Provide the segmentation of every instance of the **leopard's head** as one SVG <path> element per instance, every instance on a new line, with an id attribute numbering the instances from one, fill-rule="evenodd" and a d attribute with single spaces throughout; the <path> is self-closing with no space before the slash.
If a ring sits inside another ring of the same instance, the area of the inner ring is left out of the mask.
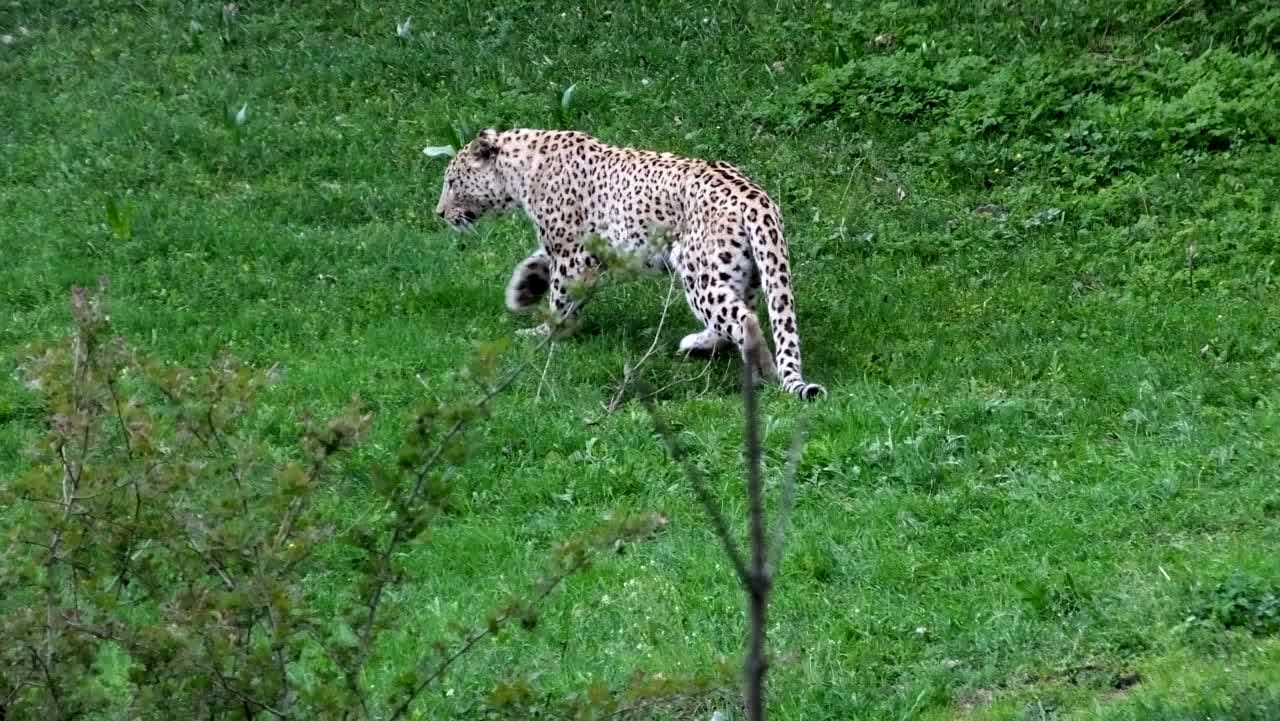
<path id="1" fill-rule="evenodd" d="M 487 214 L 512 210 L 516 207 L 516 201 L 499 166 L 503 142 L 495 129 L 486 129 L 457 153 L 451 160 L 446 170 L 436 214 L 457 231 L 470 230 L 476 221 Z"/>

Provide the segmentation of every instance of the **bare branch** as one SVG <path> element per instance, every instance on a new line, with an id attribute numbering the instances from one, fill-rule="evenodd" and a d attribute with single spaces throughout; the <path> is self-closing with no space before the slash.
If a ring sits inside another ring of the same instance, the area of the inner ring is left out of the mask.
<path id="1" fill-rule="evenodd" d="M 108 389 L 113 402 L 115 413 L 125 445 L 126 453 L 129 460 L 133 460 L 133 455 L 131 439 L 131 435 L 126 424 L 118 394 L 115 385 L 114 379 L 109 374 L 105 380 L 105 384 Z"/>
<path id="2" fill-rule="evenodd" d="M 468 419 L 459 419 L 446 433 L 433 452 L 419 468 L 413 487 L 406 501 L 407 505 L 412 506 L 416 504 L 422 493 L 428 475 L 448 448 L 450 443 L 467 425 Z M 361 654 L 367 654 L 377 613 L 388 581 L 384 573 L 373 591 L 369 601 L 369 611 L 360 634 Z M 494 398 L 503 392 L 533 364 L 534 353 L 529 358 L 523 361 L 499 383 L 491 388 L 472 406 L 478 410 L 484 409 Z M 398 522 L 378 559 L 379 569 L 385 569 L 391 555 L 402 539 L 406 526 Z M 534 350 L 539 350 L 552 343 L 555 337 L 554 333 L 544 338 Z"/>
<path id="3" fill-rule="evenodd" d="M 131 650 L 135 647 L 128 640 L 120 637 L 100 628 L 96 628 L 74 623 L 70 621 L 65 621 L 66 627 L 73 630 L 103 641 L 107 641 L 117 643 L 127 650 Z"/>
<path id="4" fill-rule="evenodd" d="M 709 371 L 715 359 L 710 357 L 700 371 L 695 375 L 689 378 L 683 379 L 677 379 L 649 392 L 648 395 L 652 397 L 656 397 L 671 388 L 684 383 L 693 383 L 707 375 L 709 381 Z M 709 383 L 708 383 L 700 393 L 705 394 L 709 388 Z"/>
<path id="5" fill-rule="evenodd" d="M 265 711 L 278 718 L 287 718 L 286 714 L 269 705 L 246 694 L 233 686 L 217 667 L 211 664 L 207 667 L 216 677 L 220 686 L 247 707 L 253 707 Z"/>
<path id="6" fill-rule="evenodd" d="M 1193 0 L 1185 0 L 1181 4 L 1170 13 L 1160 22 L 1146 33 L 1139 42 L 1139 45 L 1144 44 L 1149 37 L 1158 31 L 1174 17 L 1193 2 Z"/>
<path id="7" fill-rule="evenodd" d="M 9 707 L 9 706 L 25 686 L 32 685 L 28 679 L 35 671 L 28 671 L 24 676 L 11 682 L 6 679 L 5 684 L 11 683 L 11 687 L 5 697 L 0 700 L 0 721 L 4 719 L 3 711 Z"/>
<path id="8" fill-rule="evenodd" d="M 34 662 L 38 666 L 45 678 L 47 686 L 50 692 L 51 698 L 56 709 L 61 706 L 61 693 L 48 665 L 34 646 L 27 646 L 28 650 Z"/>
<path id="9" fill-rule="evenodd" d="M 442 660 L 439 665 L 419 681 L 389 717 L 389 721 L 394 721 L 404 715 L 413 701 L 432 683 L 442 676 L 452 664 L 471 650 L 475 645 L 514 617 L 517 610 L 513 607 L 500 615 L 486 626 L 471 633 L 459 648 Z M 582 568 L 586 563 L 579 562 L 552 577 L 529 602 L 529 606 L 535 606 L 549 596 L 566 578 Z"/>
<path id="10" fill-rule="evenodd" d="M 765 655 L 765 640 L 767 625 L 767 604 L 771 580 L 766 566 L 768 553 L 764 514 L 758 398 L 755 380 L 755 370 L 759 364 L 760 349 L 758 343 L 749 337 L 745 345 L 742 386 L 745 423 L 744 441 L 750 528 L 751 568 L 748 577 L 744 583 L 748 597 L 748 617 L 749 623 L 748 654 L 744 668 L 746 717 L 750 721 L 761 721 L 765 718 L 764 701 L 764 678 L 767 666 Z"/>
<path id="11" fill-rule="evenodd" d="M 227 450 L 222 445 L 215 449 L 215 441 L 201 431 L 199 421 L 184 407 L 180 398 L 162 383 L 154 383 L 153 385 L 169 402 L 178 413 L 183 425 L 201 444 L 207 450 L 212 453 L 218 450 Z M 212 430 L 212 418 L 210 414 L 209 423 Z M 221 439 L 217 438 L 217 443 L 221 444 Z"/>
<path id="12" fill-rule="evenodd" d="M 791 445 L 788 451 L 788 456 L 782 479 L 782 497 L 778 511 L 773 539 L 769 545 L 770 559 L 767 571 L 771 579 L 777 575 L 784 555 L 786 532 L 794 503 L 796 477 L 803 452 L 808 421 L 807 415 L 800 418 L 793 433 Z"/>
<path id="13" fill-rule="evenodd" d="M 280 700 L 283 711 L 287 714 L 292 706 L 296 697 L 295 689 L 289 674 L 289 659 L 285 656 L 283 644 L 273 644 L 272 653 L 276 660 L 278 677 L 284 688 L 284 692 Z M 280 623 L 276 616 L 276 611 L 269 605 L 265 614 L 273 636 L 279 632 Z"/>
<path id="14" fill-rule="evenodd" d="M 215 571 L 225 586 L 229 590 L 235 590 L 235 584 L 222 565 L 213 558 L 200 549 L 192 536 L 188 533 L 186 540 L 188 546 L 194 554 L 204 562 L 207 567 Z"/>
<path id="15" fill-rule="evenodd" d="M 274 544 L 278 547 L 284 544 L 292 530 L 292 526 L 302 508 L 302 499 L 299 497 L 292 500 L 289 505 L 284 516 L 281 521 L 274 539 Z M 318 469 L 321 463 L 316 463 L 309 483 L 313 483 L 318 474 Z"/>
<path id="16" fill-rule="evenodd" d="M 308 635 L 317 642 L 322 651 L 334 666 L 340 670 L 347 689 L 358 702 L 365 719 L 372 719 L 365 692 L 360 686 L 358 675 L 358 669 L 353 668 L 335 654 L 329 644 L 325 643 L 313 630 L 309 630 Z M 348 708 L 343 712 L 342 719 L 345 721 L 351 717 L 352 711 Z"/>
<path id="17" fill-rule="evenodd" d="M 393 721 L 403 716 L 407 711 L 409 706 L 430 684 L 434 682 L 455 662 L 467 653 L 479 642 L 490 635 L 489 629 L 485 628 L 473 632 L 460 647 L 447 657 L 432 671 L 419 682 L 395 710 L 389 718 Z M 497 619 L 496 625 L 501 625 L 510 619 L 510 615 L 504 614 Z M 545 596 L 540 596 L 535 600 L 540 600 Z"/>
<path id="18" fill-rule="evenodd" d="M 247 515 L 249 511 L 248 500 L 244 490 L 244 485 L 240 467 L 232 455 L 217 426 L 214 419 L 214 406 L 220 397 L 210 403 L 206 411 L 206 423 L 209 429 L 209 434 L 231 466 L 231 474 L 240 497 L 241 509 Z M 217 387 L 220 392 L 222 387 L 220 382 Z"/>
<path id="19" fill-rule="evenodd" d="M 664 443 L 669 454 L 683 469 L 698 499 L 710 517 L 715 533 L 719 538 L 739 580 L 744 586 L 749 584 L 749 574 L 744 560 L 736 542 L 728 527 L 718 503 L 711 494 L 699 472 L 678 448 L 673 434 L 659 413 L 651 398 L 643 398 L 642 401 L 654 424 L 656 431 Z"/>
<path id="20" fill-rule="evenodd" d="M 547 357 L 535 396 L 535 402 L 540 402 L 542 390 L 544 386 L 554 352 L 556 348 L 555 342 L 548 344 Z"/>
<path id="21" fill-rule="evenodd" d="M 623 401 L 627 388 L 633 383 L 636 376 L 642 367 L 654 353 L 660 341 L 662 330 L 672 303 L 676 281 L 676 275 L 672 274 L 670 283 L 656 330 L 650 346 L 635 364 L 624 363 L 623 372 L 623 377 L 616 392 L 606 407 L 606 413 L 612 413 L 616 411 Z"/>

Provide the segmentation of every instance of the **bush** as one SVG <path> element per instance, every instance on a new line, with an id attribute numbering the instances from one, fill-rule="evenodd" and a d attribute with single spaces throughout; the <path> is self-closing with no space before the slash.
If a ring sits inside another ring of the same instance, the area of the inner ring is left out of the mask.
<path id="1" fill-rule="evenodd" d="M 262 717 L 402 719 L 422 692 L 482 640 L 513 624 L 536 629 L 539 603 L 601 555 L 647 537 L 667 523 L 656 513 L 617 518 L 555 547 L 548 568 L 523 596 L 512 597 L 472 627 L 458 627 L 453 637 L 425 644 L 420 658 L 387 658 L 379 654 L 377 639 L 397 622 L 389 590 L 410 580 L 397 559 L 406 544 L 417 542 L 448 502 L 447 469 L 466 460 L 463 433 L 526 366 L 499 378 L 497 346 L 483 345 L 467 373 L 484 391 L 478 401 L 445 406 L 426 404 L 413 414 L 394 464 L 375 469 L 373 486 L 387 513 L 340 533 L 317 506 L 319 491 L 365 434 L 372 416 L 357 400 L 327 421 L 304 416 L 295 458 L 278 458 L 247 426 L 259 395 L 276 377 L 225 358 L 200 371 L 167 366 L 137 353 L 111 332 L 100 298 L 76 287 L 70 300 L 75 333 L 65 342 L 28 347 L 23 365 L 28 387 L 40 395 L 48 415 L 47 432 L 31 450 L 31 468 L 3 492 L 7 543 L 0 557 L 0 719 L 95 717 L 253 719 Z M 752 531 L 749 556 L 740 553 L 712 496 L 645 394 L 641 394 L 662 438 L 708 510 L 749 601 L 751 631 L 744 690 L 749 719 L 763 719 L 766 603 L 783 536 L 779 525 L 772 557 L 765 544 L 757 405 L 750 364 L 743 364 Z M 481 705 L 492 717 L 626 718 L 718 691 L 733 683 L 724 666 L 688 677 L 638 673 L 620 690 L 597 683 L 564 699 L 540 692 L 519 672 L 499 684 Z M 344 547 L 353 581 L 336 603 L 318 598 L 308 579 L 331 568 L 334 547 Z M 798 442 L 787 478 L 784 515 L 790 507 Z M 392 684 L 372 683 L 371 671 L 393 668 Z"/>
<path id="2" fill-rule="evenodd" d="M 414 412 L 395 464 L 377 469 L 375 488 L 387 511 L 369 525 L 338 532 L 317 507 L 318 494 L 368 428 L 371 416 L 357 401 L 329 420 L 304 417 L 297 451 L 283 459 L 254 437 L 246 422 L 275 373 L 247 368 L 227 358 L 201 371 L 172 367 L 147 359 L 112 335 L 100 298 L 75 288 L 71 304 L 75 332 L 67 342 L 29 347 L 23 367 L 28 387 L 40 395 L 47 414 L 46 433 L 31 450 L 31 467 L 3 493 L 6 541 L 0 564 L 0 719 L 58 719 L 126 714 L 131 718 L 396 718 L 404 716 L 413 700 L 477 642 L 514 622 L 530 630 L 536 626 L 538 603 L 604 552 L 652 534 L 665 523 L 657 513 L 617 519 L 555 548 L 548 569 L 529 589 L 450 638 L 426 644 L 418 659 L 381 658 L 376 639 L 395 623 L 396 607 L 387 600 L 391 587 L 410 581 L 397 559 L 403 546 L 417 540 L 444 506 L 451 491 L 445 471 L 466 458 L 462 432 L 483 415 L 486 404 L 510 382 L 497 378 L 497 349 L 485 346 L 468 371 L 485 390 L 481 401 L 447 406 L 427 405 Z M 617 696 L 595 692 L 563 702 L 571 710 L 609 708 L 622 715 L 631 706 L 716 687 L 713 674 L 658 683 L 640 676 Z M 308 578 L 326 569 L 318 550 L 346 546 L 353 583 L 334 610 L 318 602 Z M 391 686 L 370 684 L 369 670 L 382 665 L 398 669 Z M 495 693 L 495 707 L 512 699 Z"/>

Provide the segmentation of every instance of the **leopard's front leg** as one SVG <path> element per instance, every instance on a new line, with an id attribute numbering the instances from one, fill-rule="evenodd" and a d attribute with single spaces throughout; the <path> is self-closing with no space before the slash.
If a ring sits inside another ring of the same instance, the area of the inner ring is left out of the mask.
<path id="1" fill-rule="evenodd" d="M 512 274 L 505 292 L 506 307 L 513 313 L 521 314 L 531 312 L 538 303 L 547 293 L 550 287 L 551 261 L 545 250 L 540 248 L 517 265 Z"/>
<path id="2" fill-rule="evenodd" d="M 536 265 L 532 263 L 539 254 L 544 254 L 546 266 L 549 272 L 549 287 L 551 320 L 534 327 L 517 331 L 518 335 L 542 337 L 549 334 L 553 326 L 561 332 L 572 332 L 572 327 L 586 301 L 585 286 L 594 280 L 599 271 L 600 261 L 587 250 L 582 242 L 568 235 L 552 231 L 546 234 L 543 249 L 528 258 L 517 268 L 517 272 L 527 264 Z"/>

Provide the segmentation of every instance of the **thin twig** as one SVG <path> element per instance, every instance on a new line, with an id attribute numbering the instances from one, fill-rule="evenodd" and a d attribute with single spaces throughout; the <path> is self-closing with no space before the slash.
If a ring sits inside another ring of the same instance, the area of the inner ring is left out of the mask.
<path id="1" fill-rule="evenodd" d="M 218 447 L 231 465 L 231 474 L 236 486 L 237 492 L 240 496 L 242 510 L 247 516 L 249 513 L 248 500 L 244 490 L 244 486 L 240 466 L 232 456 L 229 449 L 217 427 L 214 420 L 214 404 L 220 400 L 220 396 L 211 401 L 206 411 L 206 422 L 209 429 L 210 437 L 214 439 Z M 216 386 L 221 392 L 221 383 Z"/>
<path id="2" fill-rule="evenodd" d="M 30 654 L 33 659 L 40 668 L 45 677 L 47 686 L 56 709 L 61 707 L 61 694 L 58 686 L 52 675 L 49 667 L 34 646 L 27 645 Z"/>
<path id="3" fill-rule="evenodd" d="M 12 682 L 12 687 L 3 699 L 0 699 L 0 712 L 4 712 L 25 686 L 32 684 L 26 679 L 32 675 L 33 671 L 27 671 L 24 677 L 18 679 Z M 0 713 L 0 720 L 5 717 Z M 11 683 L 7 680 L 6 683 Z"/>
<path id="4" fill-rule="evenodd" d="M 211 664 L 207 667 L 213 672 L 221 687 L 226 691 L 237 698 L 243 704 L 256 707 L 273 715 L 278 718 L 287 718 L 286 714 L 265 703 L 254 698 L 248 695 L 236 688 L 227 680 L 216 666 Z"/>
<path id="5" fill-rule="evenodd" d="M 188 535 L 187 544 L 192 551 L 199 558 L 211 569 L 215 571 L 229 591 L 234 591 L 236 586 L 221 564 L 217 563 L 213 557 L 209 556 L 198 547 L 193 538 Z"/>
<path id="6" fill-rule="evenodd" d="M 183 405 L 178 396 L 160 383 L 153 384 L 178 412 L 185 426 L 210 453 L 220 452 L 230 464 L 232 476 L 240 496 L 242 510 L 246 515 L 249 511 L 247 497 L 244 491 L 243 482 L 240 468 L 218 430 L 213 417 L 213 407 L 221 398 L 222 385 L 220 380 L 214 383 L 218 393 L 209 404 L 205 420 L 209 430 L 208 436 L 200 432 L 199 423 Z M 277 366 L 274 364 L 267 372 L 270 373 Z"/>
<path id="7" fill-rule="evenodd" d="M 141 490 L 136 479 L 130 479 L 129 483 L 134 492 L 134 508 L 132 521 L 129 525 L 128 537 L 121 550 L 120 559 L 120 569 L 112 584 L 116 589 L 117 600 L 124 585 L 123 581 L 129 569 L 130 560 L 133 553 L 133 547 L 137 528 L 139 524 L 142 503 Z"/>
<path id="8" fill-rule="evenodd" d="M 208 451 L 213 452 L 214 448 L 212 443 L 204 434 L 200 432 L 198 424 L 190 419 L 190 414 L 183 406 L 180 399 L 172 392 L 159 382 L 155 384 L 156 389 L 160 391 L 181 416 L 185 426 L 201 443 Z"/>
<path id="9" fill-rule="evenodd" d="M 324 642 L 312 629 L 307 633 L 316 641 L 322 651 L 342 674 L 345 683 L 349 691 L 359 704 L 366 720 L 372 718 L 364 691 L 360 688 L 358 674 L 358 670 L 351 667 L 336 656 L 329 644 Z M 351 709 L 344 710 L 342 718 L 345 721 L 351 717 Z"/>
<path id="10" fill-rule="evenodd" d="M 302 508 L 302 498 L 298 497 L 293 499 L 290 503 L 283 518 L 282 518 L 276 534 L 274 538 L 274 545 L 278 547 L 284 544 L 292 530 L 292 526 Z M 312 474 L 309 484 L 314 482 L 318 472 Z M 318 467 L 320 463 L 314 465 Z"/>
<path id="11" fill-rule="evenodd" d="M 794 503 L 796 474 L 802 457 L 807 427 L 807 416 L 801 416 L 794 431 L 782 480 L 783 488 L 773 539 L 770 545 L 770 561 L 768 572 L 771 579 L 778 574 L 785 549 L 786 530 Z"/>
<path id="12" fill-rule="evenodd" d="M 128 559 L 131 554 L 141 509 L 141 494 L 136 480 L 131 478 L 128 483 L 134 490 L 134 510 L 132 522 L 129 526 L 126 539 L 121 550 L 120 561 L 120 569 L 113 584 L 118 589 L 123 587 L 122 581 L 128 570 Z M 131 462 L 134 458 L 132 449 L 131 436 L 125 419 L 114 379 L 109 374 L 105 380 L 112 399 L 116 417 L 125 443 L 127 457 Z"/>
<path id="13" fill-rule="evenodd" d="M 484 627 L 473 632 L 460 647 L 447 657 L 430 673 L 425 676 L 411 691 L 389 717 L 389 721 L 394 721 L 406 713 L 410 704 L 432 683 L 446 672 L 448 668 L 478 643 L 512 618 L 516 612 L 515 608 L 505 611 Z M 568 577 L 584 566 L 584 563 L 578 563 L 564 570 L 552 578 L 532 599 L 529 606 L 536 605 L 546 598 Z"/>
<path id="14" fill-rule="evenodd" d="M 562 564 L 558 564 L 550 576 L 540 578 L 535 585 L 535 593 L 526 600 L 511 602 L 498 614 L 489 618 L 484 626 L 473 630 L 464 639 L 461 645 L 441 660 L 432 670 L 421 677 L 405 696 L 389 717 L 387 721 L 394 721 L 406 714 L 411 704 L 427 687 L 442 677 L 452 664 L 465 655 L 480 641 L 495 633 L 512 619 L 536 607 L 546 599 L 568 578 L 590 566 L 595 556 L 618 543 L 638 538 L 644 533 L 651 532 L 665 523 L 660 517 L 650 514 L 648 522 L 639 527 L 624 526 L 624 531 L 601 538 L 590 539 L 581 551 L 561 557 Z M 420 665 L 425 667 L 429 657 L 425 657 Z"/>
<path id="15" fill-rule="evenodd" d="M 288 670 L 288 660 L 284 654 L 284 644 L 273 644 L 273 653 L 276 659 L 278 677 L 285 690 L 280 701 L 286 715 L 296 696 Z M 278 637 L 280 626 L 272 607 L 268 605 L 265 614 L 273 637 Z"/>
<path id="16" fill-rule="evenodd" d="M 535 402 L 540 402 L 542 390 L 544 386 L 556 345 L 554 342 L 549 344 L 547 351 L 547 358 L 539 382 L 535 396 Z"/>
<path id="17" fill-rule="evenodd" d="M 74 623 L 70 621 L 65 621 L 67 628 L 98 639 L 104 641 L 113 642 L 118 644 L 126 650 L 135 650 L 135 645 L 129 642 L 129 640 L 113 634 L 101 629 Z"/>
<path id="18" fill-rule="evenodd" d="M 48 675 L 48 669 L 54 666 L 54 630 L 53 617 L 57 591 L 55 586 L 54 571 L 59 559 L 58 555 L 63 539 L 63 529 L 61 525 L 52 535 L 49 546 L 49 559 L 46 565 L 46 603 L 45 656 L 41 662 L 51 683 L 53 678 Z M 88 454 L 91 421 L 88 417 L 89 412 L 86 408 L 79 461 L 74 464 L 78 471 L 72 472 L 72 463 L 66 457 L 66 442 L 59 442 L 58 451 L 64 470 L 62 482 L 63 518 L 64 522 L 73 518 L 73 510 L 83 473 L 84 459 Z M 73 381 L 73 395 L 78 399 L 80 382 L 78 375 Z M 71 582 L 74 593 L 76 580 L 74 574 Z M 76 411 L 83 410 L 77 405 L 73 405 Z M 87 354 L 84 363 L 90 362 Z M 56 688 L 51 687 L 51 691 L 56 694 Z"/>
<path id="19" fill-rule="evenodd" d="M 709 358 L 700 371 L 692 377 L 685 379 L 677 379 L 648 393 L 651 397 L 655 397 L 661 394 L 667 390 L 681 384 L 692 383 L 708 375 L 711 367 L 714 362 L 715 358 Z M 704 387 L 700 394 L 705 394 L 709 388 L 709 385 Z"/>
<path id="20" fill-rule="evenodd" d="M 662 331 L 672 303 L 676 281 L 676 275 L 672 273 L 669 286 L 657 327 L 651 345 L 635 364 L 624 363 L 623 372 L 623 377 L 616 392 L 606 407 L 606 413 L 614 413 L 621 404 L 627 389 L 633 382 L 638 372 L 654 353 L 659 343 Z"/>
<path id="21" fill-rule="evenodd" d="M 1168 15 L 1159 23 L 1144 35 L 1138 45 L 1143 44 L 1149 37 L 1159 30 L 1174 17 L 1195 0 L 1184 0 L 1184 2 Z"/>
<path id="22" fill-rule="evenodd" d="M 432 454 L 420 467 L 413 487 L 406 501 L 406 505 L 413 506 L 420 497 L 428 475 L 447 449 L 452 441 L 468 423 L 468 419 L 460 419 L 448 430 Z M 384 573 L 371 595 L 369 606 L 369 611 L 360 634 L 362 654 L 367 653 L 376 616 L 387 582 Z M 532 356 L 521 363 L 500 383 L 488 390 L 473 406 L 477 410 L 483 410 L 491 400 L 506 390 L 533 362 Z M 389 558 L 399 543 L 407 526 L 403 523 L 397 523 L 393 530 L 391 536 L 378 559 L 378 569 L 385 569 Z M 552 342 L 555 334 L 551 334 L 542 340 L 535 350 L 539 350 Z"/>
<path id="23" fill-rule="evenodd" d="M 128 429 L 124 418 L 120 401 L 115 386 L 114 380 L 108 376 L 106 380 L 106 384 L 112 399 L 115 410 L 115 414 L 119 424 L 126 450 L 126 454 L 129 460 L 133 461 L 133 456 L 131 440 L 131 435 Z"/>
<path id="24" fill-rule="evenodd" d="M 718 503 L 711 494 L 699 472 L 679 449 L 672 432 L 660 415 L 652 399 L 647 397 L 641 399 L 653 422 L 657 433 L 663 441 L 669 454 L 684 470 L 697 498 L 708 514 L 716 534 L 719 538 L 740 582 L 746 586 L 749 582 L 749 576 L 746 564 L 735 540 L 729 529 Z"/>

